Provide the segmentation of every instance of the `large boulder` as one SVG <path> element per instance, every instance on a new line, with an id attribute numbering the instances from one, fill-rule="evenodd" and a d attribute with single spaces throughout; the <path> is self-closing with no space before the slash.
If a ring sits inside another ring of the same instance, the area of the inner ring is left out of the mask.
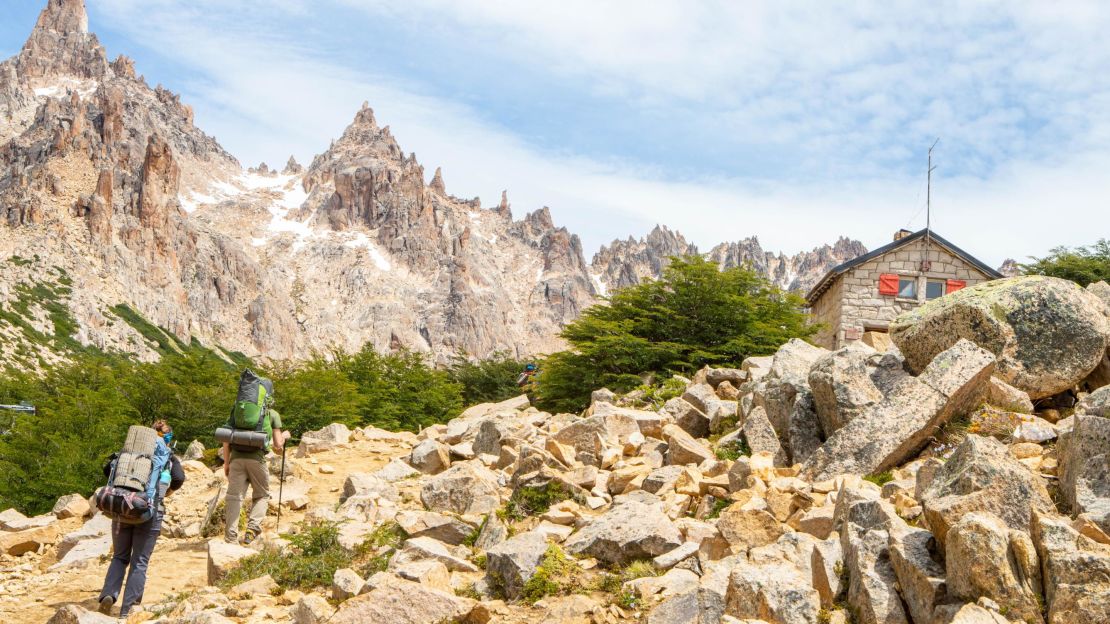
<path id="1" fill-rule="evenodd" d="M 1077 533 L 1064 518 L 1050 514 L 1033 513 L 1031 536 L 1041 562 L 1046 605 L 1049 624 L 1089 623 L 1110 621 L 1110 546 L 1099 544 Z"/>
<path id="2" fill-rule="evenodd" d="M 313 594 L 306 594 L 299 599 L 290 610 L 290 618 L 293 624 L 323 624 L 328 621 L 335 610 L 324 597 Z"/>
<path id="3" fill-rule="evenodd" d="M 681 545 L 683 541 L 681 534 L 661 509 L 659 504 L 640 502 L 636 500 L 622 500 L 581 528 L 566 541 L 565 548 L 569 553 L 590 555 L 606 563 L 621 565 L 637 559 L 650 559 L 674 549 Z"/>
<path id="4" fill-rule="evenodd" d="M 771 513 L 762 509 L 743 509 L 742 505 L 734 504 L 723 511 L 717 521 L 717 527 L 721 534 L 728 543 L 734 554 L 745 554 L 749 549 L 774 543 L 783 533 L 783 528 Z"/>
<path id="5" fill-rule="evenodd" d="M 429 479 L 421 490 L 421 501 L 430 511 L 449 512 L 460 514 L 483 514 L 493 512 L 500 504 L 500 494 L 496 475 L 490 470 L 479 465 L 472 461 L 457 463 L 447 470 Z"/>
<path id="6" fill-rule="evenodd" d="M 769 372 L 758 383 L 753 393 L 755 403 L 764 407 L 771 423 L 787 451 L 790 447 L 788 437 L 790 416 L 799 391 L 808 389 L 808 375 L 813 364 L 828 351 L 798 339 L 792 339 L 778 350 L 774 356 Z"/>
<path id="7" fill-rule="evenodd" d="M 1059 485 L 1061 493 L 1074 514 L 1086 514 L 1106 532 L 1110 532 L 1110 418 L 1081 414 L 1075 416 L 1072 429 L 1061 434 L 1057 448 Z"/>
<path id="8" fill-rule="evenodd" d="M 228 543 L 222 539 L 213 539 L 208 542 L 207 575 L 208 585 L 215 585 L 229 573 L 231 569 L 237 567 L 242 559 L 258 554 L 254 550 L 235 544 Z"/>
<path id="9" fill-rule="evenodd" d="M 1005 445 L 990 437 L 968 435 L 944 465 L 940 467 L 920 496 L 926 522 L 942 548 L 946 543 L 947 532 L 966 514 L 973 512 L 988 512 L 997 516 L 1011 529 L 1028 531 L 1031 511 L 1047 512 L 1055 509 L 1045 485 L 1041 479 L 1013 456 Z"/>
<path id="10" fill-rule="evenodd" d="M 820 597 L 804 574 L 795 566 L 785 562 L 759 566 L 739 560 L 731 570 L 725 601 L 725 613 L 737 618 L 762 620 L 774 624 L 811 624 L 818 621 L 818 613 L 820 609 Z"/>
<path id="11" fill-rule="evenodd" d="M 911 530 L 887 501 L 873 499 L 874 491 L 865 489 L 850 489 L 842 487 L 837 494 L 835 515 L 846 569 L 848 573 L 847 601 L 861 624 L 908 624 L 908 618 L 897 590 L 897 577 L 889 551 L 890 536 L 900 536 Z"/>
<path id="12" fill-rule="evenodd" d="M 478 568 L 466 558 L 470 554 L 468 549 L 456 547 L 452 548 L 439 541 L 429 537 L 415 537 L 404 540 L 402 550 L 391 562 L 392 564 L 399 565 L 415 561 L 430 560 L 438 561 L 446 566 L 448 570 L 463 572 L 477 572 Z"/>
<path id="13" fill-rule="evenodd" d="M 615 435 L 610 430 L 608 424 L 609 420 L 607 416 L 595 415 L 587 418 L 579 419 L 564 427 L 549 438 L 556 442 L 574 449 L 576 460 L 586 465 L 600 466 L 602 461 L 602 454 L 607 442 L 616 444 Z"/>
<path id="14" fill-rule="evenodd" d="M 47 624 L 118 624 L 117 618 L 91 611 L 80 606 L 71 604 L 59 608 L 55 613 L 47 622 Z"/>
<path id="15" fill-rule="evenodd" d="M 92 509 L 87 498 L 77 493 L 61 496 L 56 502 L 51 512 L 59 519 L 74 518 L 74 517 L 81 518 L 92 514 Z"/>
<path id="16" fill-rule="evenodd" d="M 1037 554 L 1028 533 L 1011 529 L 991 513 L 969 513 L 949 529 L 946 542 L 947 588 L 950 597 L 969 602 L 985 597 L 1009 608 L 1009 613 L 1024 621 L 1043 622 L 1038 602 L 1041 592 L 1041 574 Z"/>
<path id="17" fill-rule="evenodd" d="M 365 496 L 374 499 L 382 499 L 394 502 L 399 501 L 399 493 L 394 485 L 374 474 L 366 473 L 352 473 L 345 479 L 341 498 L 345 499 L 357 496 Z"/>
<path id="18" fill-rule="evenodd" d="M 58 544 L 56 554 L 61 561 L 70 551 L 82 542 L 99 538 L 110 537 L 112 522 L 111 518 L 103 514 L 97 514 L 86 522 L 78 529 L 65 535 Z"/>
<path id="19" fill-rule="evenodd" d="M 936 355 L 965 338 L 995 354 L 998 358 L 997 377 L 1026 393 L 1034 400 L 1067 390 L 1083 380 L 1101 361 L 1106 354 L 1110 323 L 1098 297 L 1067 280 L 1041 276 L 1023 276 L 981 283 L 929 302 L 898 317 L 890 326 L 891 337 L 915 372 L 924 370 Z"/>
<path id="20" fill-rule="evenodd" d="M 396 520 L 406 535 L 413 537 L 429 537 L 448 544 L 458 545 L 467 540 L 476 531 L 474 527 L 454 517 L 434 512 L 414 510 L 405 510 L 397 513 Z"/>
<path id="21" fill-rule="evenodd" d="M 673 419 L 675 423 L 693 437 L 698 438 L 708 437 L 710 430 L 710 418 L 702 411 L 682 397 L 674 397 L 664 404 L 663 411 Z"/>
<path id="22" fill-rule="evenodd" d="M 1078 414 L 1086 414 L 1106 418 L 1110 418 L 1110 386 L 1104 386 L 1085 397 L 1076 405 L 1075 412 Z"/>
<path id="23" fill-rule="evenodd" d="M 72 567 L 83 567 L 98 561 L 110 554 L 112 550 L 112 538 L 110 534 L 101 535 L 80 540 L 67 549 L 63 555 L 59 550 L 58 562 L 50 566 L 50 570 L 55 570 Z M 67 534 L 66 539 L 70 538 Z"/>
<path id="24" fill-rule="evenodd" d="M 318 430 L 307 432 L 303 434 L 302 438 L 313 438 L 318 440 L 329 441 L 338 444 L 345 444 L 349 443 L 351 436 L 351 432 L 347 425 L 340 423 L 332 423 Z"/>
<path id="25" fill-rule="evenodd" d="M 818 359 L 810 370 L 808 379 L 818 418 L 825 436 L 830 436 L 843 426 L 883 399 L 883 394 L 871 379 L 867 361 L 874 354 L 873 350 L 853 345 L 827 354 Z"/>
<path id="26" fill-rule="evenodd" d="M 536 532 L 527 532 L 515 536 L 495 546 L 487 551 L 487 562 L 486 569 L 491 585 L 499 588 L 506 599 L 514 600 L 520 597 L 526 583 L 533 576 L 543 560 L 548 544 L 543 534 Z"/>
<path id="27" fill-rule="evenodd" d="M 329 624 L 360 624 L 374 622 L 394 624 L 429 624 L 441 622 L 472 622 L 476 624 L 487 620 L 475 618 L 475 611 L 481 609 L 475 601 L 390 575 L 388 582 L 379 582 L 373 590 L 345 601 L 328 621 Z"/>
<path id="28" fill-rule="evenodd" d="M 450 464 L 450 459 L 448 447 L 434 439 L 429 438 L 414 447 L 411 452 L 409 462 L 413 467 L 425 474 L 436 474 L 448 468 Z"/>
<path id="29" fill-rule="evenodd" d="M 858 624 L 910 624 L 897 589 L 897 578 L 889 553 L 889 532 L 875 529 L 865 532 L 857 538 L 842 540 L 849 542 L 844 554 L 849 577 L 847 600 L 857 618 Z"/>
<path id="30" fill-rule="evenodd" d="M 798 392 L 791 414 L 787 438 L 790 442 L 790 464 L 805 463 L 813 455 L 823 442 L 825 437 L 820 424 L 813 393 L 807 390 L 803 390 Z"/>
<path id="31" fill-rule="evenodd" d="M 719 624 L 724 613 L 724 600 L 721 594 L 706 588 L 699 588 L 677 594 L 665 599 L 649 613 L 646 620 L 647 624 Z"/>
<path id="32" fill-rule="evenodd" d="M 785 466 L 789 464 L 787 455 L 763 407 L 757 406 L 752 409 L 745 419 L 742 429 L 744 437 L 752 452 L 767 452 L 771 454 L 776 466 Z"/>
<path id="33" fill-rule="evenodd" d="M 992 353 L 961 339 L 955 345 L 936 356 L 920 376 L 897 385 L 890 394 L 839 429 L 810 457 L 803 467 L 803 476 L 812 481 L 826 480 L 840 474 L 869 474 L 890 469 L 910 460 L 950 419 L 973 409 L 984 397 L 996 364 Z"/>
<path id="34" fill-rule="evenodd" d="M 668 445 L 667 454 L 668 463 L 674 465 L 699 464 L 708 459 L 715 458 L 715 454 L 705 445 L 696 440 L 688 433 L 677 425 L 671 424 L 664 427 L 663 434 Z"/>
<path id="35" fill-rule="evenodd" d="M 637 425 L 642 435 L 646 437 L 662 438 L 662 428 L 669 420 L 666 415 L 658 412 L 635 409 L 617 406 L 610 403 L 597 403 L 591 409 L 591 415 L 606 418 L 607 422 L 620 420 L 622 422 L 628 422 L 628 418 Z M 626 438 L 632 432 L 624 432 Z M 610 419 L 611 416 L 616 418 Z"/>
<path id="36" fill-rule="evenodd" d="M 58 530 L 56 525 L 40 526 L 20 531 L 0 533 L 0 553 L 15 556 L 19 556 L 31 552 L 36 552 L 47 546 L 54 544 L 58 538 Z"/>
<path id="37" fill-rule="evenodd" d="M 927 531 L 919 529 L 912 529 L 904 532 L 891 534 L 888 544 L 891 562 L 910 616 L 914 622 L 930 622 L 937 606 L 947 598 L 946 574 L 943 552 L 939 552 L 932 535 Z"/>
<path id="38" fill-rule="evenodd" d="M 182 457 L 185 461 L 192 461 L 201 460 L 203 457 L 205 449 L 204 445 L 198 440 L 193 440 L 186 449 Z"/>

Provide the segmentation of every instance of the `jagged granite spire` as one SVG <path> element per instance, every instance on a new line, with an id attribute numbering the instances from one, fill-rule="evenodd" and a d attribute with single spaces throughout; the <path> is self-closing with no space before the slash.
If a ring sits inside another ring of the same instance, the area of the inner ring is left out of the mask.
<path id="1" fill-rule="evenodd" d="M 47 6 L 41 12 L 35 27 L 26 42 L 18 58 L 18 71 L 25 78 L 49 76 L 68 76 L 87 79 L 100 79 L 108 73 L 109 67 L 106 55 L 96 36 L 88 32 L 88 19 L 84 0 L 48 0 Z"/>

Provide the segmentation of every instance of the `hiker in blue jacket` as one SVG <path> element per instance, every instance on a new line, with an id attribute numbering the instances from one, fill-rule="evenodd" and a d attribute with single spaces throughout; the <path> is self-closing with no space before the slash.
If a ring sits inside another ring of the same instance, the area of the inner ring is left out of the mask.
<path id="1" fill-rule="evenodd" d="M 157 443 L 154 470 L 159 473 L 158 479 L 152 480 L 154 507 L 155 511 L 150 520 L 140 524 L 129 524 L 112 520 L 113 554 L 99 598 L 99 611 L 108 615 L 117 601 L 122 587 L 124 591 L 120 612 L 120 618 L 126 617 L 134 605 L 141 603 L 146 581 L 147 567 L 161 529 L 164 510 L 163 499 L 182 485 L 186 479 L 180 462 L 169 447 L 173 437 L 172 428 L 163 420 L 158 420 L 152 426 L 161 436 Z M 105 477 L 112 473 L 117 458 L 114 454 L 104 468 Z M 123 586 L 126 572 L 126 587 Z"/>

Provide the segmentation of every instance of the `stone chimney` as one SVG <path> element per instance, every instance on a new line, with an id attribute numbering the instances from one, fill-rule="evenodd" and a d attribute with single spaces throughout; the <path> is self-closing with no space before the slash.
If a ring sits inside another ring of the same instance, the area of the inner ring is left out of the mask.
<path id="1" fill-rule="evenodd" d="M 902 239 L 914 233 L 904 228 L 897 231 L 894 235 L 893 240 L 897 241 Z"/>

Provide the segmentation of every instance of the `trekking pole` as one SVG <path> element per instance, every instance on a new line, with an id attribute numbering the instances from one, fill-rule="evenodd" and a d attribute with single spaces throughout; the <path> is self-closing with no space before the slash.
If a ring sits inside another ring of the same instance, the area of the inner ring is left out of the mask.
<path id="1" fill-rule="evenodd" d="M 284 484 L 285 464 L 285 459 L 286 449 L 284 443 L 282 446 L 282 455 L 280 472 L 279 477 L 279 501 L 277 517 L 277 524 L 275 532 L 280 536 L 280 525 L 282 509 L 283 488 Z"/>

